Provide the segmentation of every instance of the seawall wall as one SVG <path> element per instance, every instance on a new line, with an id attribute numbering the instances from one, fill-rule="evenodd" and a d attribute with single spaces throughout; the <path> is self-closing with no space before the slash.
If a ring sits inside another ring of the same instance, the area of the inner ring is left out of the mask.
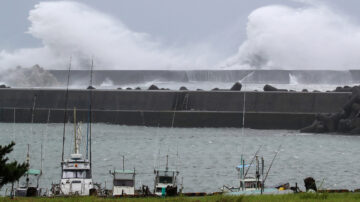
<path id="1" fill-rule="evenodd" d="M 88 110 L 91 93 L 92 107 L 92 118 L 93 122 L 127 125 L 136 125 L 170 127 L 242 127 L 242 121 L 245 95 L 245 127 L 256 129 L 299 129 L 312 123 L 317 113 L 329 113 L 339 111 L 349 98 L 350 93 L 311 93 L 289 92 L 248 92 L 226 91 L 162 91 L 92 90 L 69 90 L 67 105 L 67 120 L 72 122 L 73 108 L 77 108 L 77 120 L 85 122 L 88 120 Z M 0 89 L 0 122 L 20 122 L 24 123 L 31 122 L 33 113 L 34 122 L 46 123 L 50 111 L 50 122 L 61 123 L 64 119 L 65 99 L 66 91 L 62 89 Z M 34 113 L 31 112 L 35 103 Z"/>

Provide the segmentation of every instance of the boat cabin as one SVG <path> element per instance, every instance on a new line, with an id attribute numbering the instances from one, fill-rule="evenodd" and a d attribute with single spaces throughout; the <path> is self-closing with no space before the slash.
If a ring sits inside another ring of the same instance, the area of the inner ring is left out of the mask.
<path id="1" fill-rule="evenodd" d="M 156 170 L 154 171 L 155 175 L 155 182 L 154 193 L 157 195 L 161 196 L 165 196 L 166 194 L 166 188 L 168 187 L 172 189 L 176 189 L 177 192 L 177 177 L 179 173 L 178 171 L 174 170 L 164 169 L 166 170 Z"/>
<path id="2" fill-rule="evenodd" d="M 19 197 L 31 197 L 40 196 L 41 194 L 41 190 L 39 187 L 39 180 L 41 176 L 41 170 L 35 169 L 30 169 L 25 173 L 24 178 L 25 176 L 25 181 L 20 187 L 19 183 L 18 186 L 15 191 L 15 195 Z"/>
<path id="3" fill-rule="evenodd" d="M 245 190 L 253 190 L 260 189 L 261 187 L 261 181 L 256 179 L 257 178 L 247 177 L 245 179 L 241 179 L 240 182 L 240 189 L 243 188 Z"/>
<path id="4" fill-rule="evenodd" d="M 62 175 L 60 187 L 61 191 L 60 191 L 62 195 L 89 195 L 90 189 L 94 188 L 93 187 L 90 163 L 88 159 L 83 159 L 81 154 L 71 154 L 71 158 L 62 163 Z"/>
<path id="5" fill-rule="evenodd" d="M 135 195 L 135 170 L 114 170 L 112 173 L 110 170 L 110 174 L 113 176 L 113 184 L 112 195 L 115 196 L 134 195 Z"/>

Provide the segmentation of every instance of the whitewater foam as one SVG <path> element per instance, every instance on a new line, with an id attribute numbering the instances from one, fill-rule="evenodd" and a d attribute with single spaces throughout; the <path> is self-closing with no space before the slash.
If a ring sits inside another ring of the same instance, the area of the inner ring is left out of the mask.
<path id="1" fill-rule="evenodd" d="M 360 64 L 360 26 L 352 22 L 348 17 L 338 13 L 326 5 L 312 2 L 301 8 L 295 8 L 278 5 L 268 6 L 257 9 L 250 14 L 247 26 L 247 40 L 241 45 L 237 54 L 225 62 L 224 66 L 235 69 L 238 68 L 281 69 L 358 69 Z"/>

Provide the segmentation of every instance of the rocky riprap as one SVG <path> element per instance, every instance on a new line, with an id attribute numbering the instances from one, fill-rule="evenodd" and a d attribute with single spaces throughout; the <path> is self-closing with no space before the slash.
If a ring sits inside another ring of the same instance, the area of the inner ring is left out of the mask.
<path id="1" fill-rule="evenodd" d="M 342 108 L 342 110 L 336 113 L 325 113 L 317 114 L 315 120 L 312 125 L 311 125 L 302 129 L 301 128 L 301 132 L 306 133 L 332 133 L 334 132 L 357 135 L 360 135 L 360 86 L 356 86 L 352 87 L 344 86 L 346 87 L 340 87 L 336 88 L 333 92 L 352 92 L 351 96 L 349 100 Z"/>

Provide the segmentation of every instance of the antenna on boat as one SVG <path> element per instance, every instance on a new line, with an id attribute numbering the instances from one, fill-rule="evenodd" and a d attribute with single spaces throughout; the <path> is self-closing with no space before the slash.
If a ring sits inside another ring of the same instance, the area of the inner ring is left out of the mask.
<path id="1" fill-rule="evenodd" d="M 69 89 L 69 85 L 70 75 L 71 67 L 72 57 L 70 57 L 69 66 L 68 68 L 67 83 L 65 95 L 64 110 L 63 128 L 63 136 L 62 153 L 62 164 L 64 161 L 64 155 L 65 139 L 66 124 L 67 112 L 68 99 Z"/>
<path id="2" fill-rule="evenodd" d="M 281 147 L 281 145 L 280 145 L 277 152 L 276 153 L 273 158 L 268 169 L 265 177 L 263 181 L 264 184 L 268 176 L 270 170 L 272 166 L 275 159 L 280 151 Z"/>
<path id="3" fill-rule="evenodd" d="M 168 170 L 168 155 L 166 155 L 166 170 Z"/>
<path id="4" fill-rule="evenodd" d="M 123 156 L 123 171 L 125 171 L 124 163 L 125 161 L 125 156 L 123 154 L 122 158 Z"/>

